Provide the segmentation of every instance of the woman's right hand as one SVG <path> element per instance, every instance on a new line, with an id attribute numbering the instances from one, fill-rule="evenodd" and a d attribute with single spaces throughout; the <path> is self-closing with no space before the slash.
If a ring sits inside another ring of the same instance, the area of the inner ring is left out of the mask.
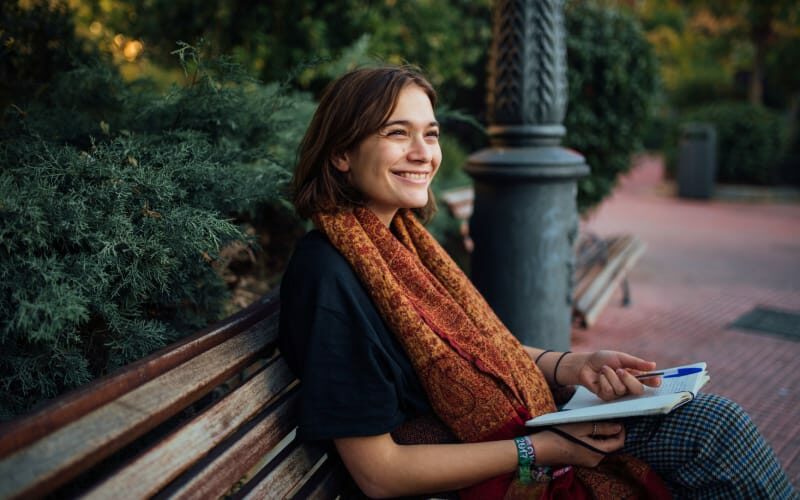
<path id="1" fill-rule="evenodd" d="M 530 436 L 536 452 L 536 464 L 541 465 L 576 465 L 590 467 L 596 467 L 602 459 L 602 455 L 549 431 L 544 431 Z M 607 453 L 619 450 L 623 447 L 625 439 L 625 429 L 622 424 L 614 422 L 585 422 L 558 426 L 557 428 L 590 445 Z"/>

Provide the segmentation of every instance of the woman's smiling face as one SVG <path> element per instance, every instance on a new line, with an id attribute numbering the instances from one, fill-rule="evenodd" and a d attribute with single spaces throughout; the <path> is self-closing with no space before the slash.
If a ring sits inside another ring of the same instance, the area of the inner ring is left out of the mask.
<path id="1" fill-rule="evenodd" d="M 428 189 L 441 161 L 441 150 L 439 144 L 439 126 L 436 121 L 430 99 L 423 89 L 413 84 L 409 84 L 401 90 L 392 113 L 380 130 L 364 139 L 357 147 L 334 160 L 334 164 L 338 170 L 347 173 L 349 181 L 365 198 L 367 207 L 371 210 L 388 226 L 397 210 L 401 208 L 417 208 L 425 206 L 428 200 Z"/>

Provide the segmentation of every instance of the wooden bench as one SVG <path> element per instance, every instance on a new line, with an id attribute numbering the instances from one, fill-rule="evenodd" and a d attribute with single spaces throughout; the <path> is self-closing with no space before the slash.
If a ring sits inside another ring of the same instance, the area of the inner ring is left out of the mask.
<path id="1" fill-rule="evenodd" d="M 610 299 L 617 287 L 621 285 L 623 293 L 622 303 L 625 307 L 630 304 L 630 291 L 626 275 L 645 251 L 646 245 L 635 235 L 618 235 L 601 238 L 590 233 L 581 233 L 576 244 L 575 267 L 573 278 L 573 321 L 583 328 L 591 327 Z M 461 233 L 465 249 L 470 253 L 475 246 L 469 235 L 468 220 L 473 211 L 474 191 L 471 186 L 444 191 L 441 196 L 451 214 L 461 222 Z"/>
<path id="2" fill-rule="evenodd" d="M 646 245 L 635 235 L 619 235 L 602 238 L 590 233 L 581 233 L 576 246 L 575 267 L 573 278 L 573 317 L 580 326 L 587 328 L 592 325 L 609 301 L 616 288 L 622 285 L 622 306 L 630 306 L 630 289 L 626 275 L 645 251 Z"/>
<path id="3" fill-rule="evenodd" d="M 276 350 L 279 305 L 276 295 L 268 296 L 228 319 L 54 401 L 29 416 L 0 426 L 0 498 L 221 498 L 336 498 L 346 476 L 341 463 L 321 448 L 303 444 L 296 439 L 296 396 L 298 383 Z"/>
<path id="4" fill-rule="evenodd" d="M 268 295 L 236 315 L 73 392 L 60 397 L 26 417 L 0 425 L 0 499 L 13 498 L 263 498 L 267 497 L 336 498 L 348 478 L 339 458 L 323 449 L 296 440 L 296 404 L 298 383 L 276 349 L 279 303 L 276 294 Z M 644 248 L 634 237 L 581 242 L 576 275 L 576 307 L 588 325 L 594 319 L 598 305 L 608 300 L 609 288 L 619 281 Z"/>

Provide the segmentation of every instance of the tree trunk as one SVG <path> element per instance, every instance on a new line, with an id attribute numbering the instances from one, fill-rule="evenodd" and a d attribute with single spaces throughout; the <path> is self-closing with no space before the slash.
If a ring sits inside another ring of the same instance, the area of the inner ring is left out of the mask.
<path id="1" fill-rule="evenodd" d="M 800 121 L 800 91 L 796 90 L 791 95 L 789 99 L 788 115 L 789 117 L 788 124 L 789 122 L 787 137 L 790 144 L 794 144 L 798 133 L 798 121 Z"/>
<path id="2" fill-rule="evenodd" d="M 749 102 L 756 105 L 763 105 L 763 89 L 764 71 L 766 51 L 766 40 L 763 39 L 759 40 L 753 40 L 755 45 L 755 53 L 751 76 L 749 84 L 748 95 Z"/>

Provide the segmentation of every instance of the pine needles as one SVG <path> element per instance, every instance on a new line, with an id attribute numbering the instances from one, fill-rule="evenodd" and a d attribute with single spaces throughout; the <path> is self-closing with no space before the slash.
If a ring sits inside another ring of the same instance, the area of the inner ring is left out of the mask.
<path id="1" fill-rule="evenodd" d="M 296 146 L 314 107 L 309 97 L 289 93 L 279 85 L 266 85 L 247 78 L 229 61 L 204 62 L 193 47 L 183 45 L 179 54 L 194 83 L 159 95 L 143 82 L 126 84 L 106 65 L 83 66 L 57 76 L 43 94 L 5 109 L 0 136 L 0 420 L 12 417 L 47 399 L 141 357 L 219 317 L 228 291 L 213 266 L 228 243 L 250 241 L 235 221 L 237 216 L 256 213 L 262 206 L 285 204 L 284 190 L 289 179 Z"/>

